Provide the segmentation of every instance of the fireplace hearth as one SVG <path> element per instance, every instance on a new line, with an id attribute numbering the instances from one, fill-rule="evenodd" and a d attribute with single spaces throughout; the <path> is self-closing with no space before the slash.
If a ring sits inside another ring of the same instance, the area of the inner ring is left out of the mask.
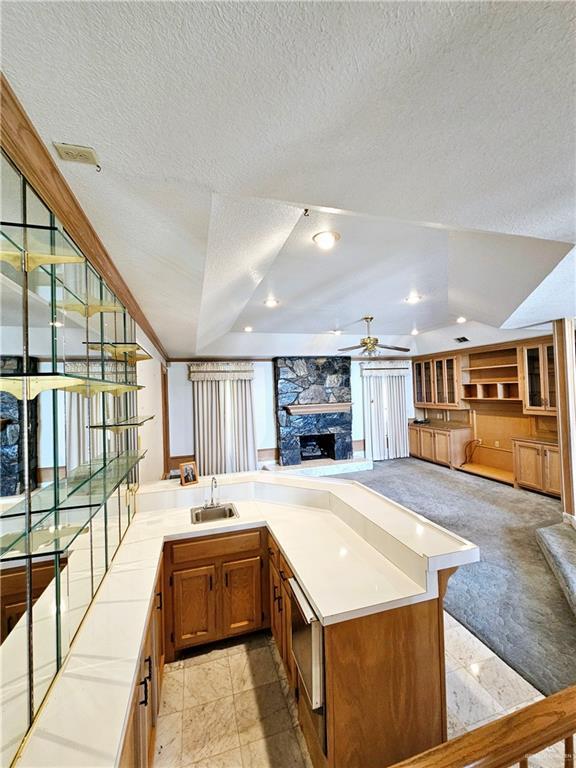
<path id="1" fill-rule="evenodd" d="M 301 461 L 305 461 L 328 458 L 335 459 L 335 438 L 333 434 L 303 435 L 299 436 L 300 448 L 300 453 Z"/>

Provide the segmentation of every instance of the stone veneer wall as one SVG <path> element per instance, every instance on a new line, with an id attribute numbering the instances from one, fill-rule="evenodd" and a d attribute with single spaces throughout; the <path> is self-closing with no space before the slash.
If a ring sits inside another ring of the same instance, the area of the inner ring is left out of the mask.
<path id="1" fill-rule="evenodd" d="M 296 404 L 351 402 L 350 375 L 351 357 L 281 357 L 274 359 L 274 368 L 279 457 L 281 465 L 292 465 L 301 463 L 299 437 L 303 435 L 320 434 L 335 434 L 335 458 L 339 460 L 353 458 L 352 440 L 352 413 L 324 413 L 304 415 L 289 415 L 284 406 Z"/>

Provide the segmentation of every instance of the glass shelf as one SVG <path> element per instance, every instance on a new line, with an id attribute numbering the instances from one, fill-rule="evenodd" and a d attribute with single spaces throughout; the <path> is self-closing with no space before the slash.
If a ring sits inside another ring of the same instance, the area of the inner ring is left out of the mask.
<path id="1" fill-rule="evenodd" d="M 113 342 L 87 342 L 88 348 L 94 351 L 98 351 L 102 350 L 113 359 L 119 361 L 124 361 L 133 364 L 139 361 L 151 359 L 153 357 L 137 343 Z"/>
<path id="2" fill-rule="evenodd" d="M 70 312 L 74 312 L 88 318 L 100 313 L 124 313 L 124 307 L 120 304 L 109 302 L 101 302 L 95 299 L 89 298 L 87 304 L 80 301 L 76 302 L 69 302 L 57 303 L 56 307 L 59 311 Z"/>
<path id="3" fill-rule="evenodd" d="M 138 428 L 148 421 L 153 419 L 155 415 L 150 415 L 146 416 L 134 416 L 130 418 L 121 420 L 116 422 L 112 421 L 104 423 L 91 424 L 89 428 L 92 429 L 103 429 L 114 432 L 120 432 L 132 429 Z"/>
<path id="4" fill-rule="evenodd" d="M 42 392 L 50 390 L 63 390 L 80 394 L 86 397 L 90 397 L 103 392 L 118 396 L 131 391 L 135 391 L 144 388 L 140 385 L 77 376 L 61 373 L 41 373 L 39 374 L 31 374 L 26 376 L 0 375 L 0 391 L 7 392 L 20 400 L 24 399 L 23 388 L 23 382 L 26 378 L 28 385 L 28 392 L 27 399 L 33 399 Z"/>
<path id="5" fill-rule="evenodd" d="M 85 258 L 60 229 L 46 227 L 29 227 L 18 225 L 2 225 L 0 249 L 0 261 L 7 262 L 17 270 L 31 271 L 40 266 L 57 264 L 85 263 Z"/>
<path id="6" fill-rule="evenodd" d="M 91 465 L 93 474 L 66 498 L 57 505 L 41 512 L 34 512 L 27 551 L 26 542 L 26 530 L 7 531 L 0 536 L 0 560 L 20 559 L 24 557 L 40 557 L 52 554 L 65 552 L 76 538 L 86 527 L 90 520 L 112 495 L 136 465 L 147 454 L 145 450 L 125 452 L 104 464 L 94 474 L 94 464 Z M 22 501 L 22 509 L 17 516 L 21 523 L 25 518 Z M 9 518 L 3 518 L 4 526 L 17 515 L 12 513 Z"/>

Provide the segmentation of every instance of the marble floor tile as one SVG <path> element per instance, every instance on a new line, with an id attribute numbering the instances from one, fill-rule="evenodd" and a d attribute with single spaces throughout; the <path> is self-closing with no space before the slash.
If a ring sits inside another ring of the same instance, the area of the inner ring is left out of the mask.
<path id="1" fill-rule="evenodd" d="M 214 756 L 236 749 L 240 746 L 236 723 L 233 697 L 231 696 L 184 710 L 182 718 L 182 748 L 181 765 L 193 764 Z"/>
<path id="2" fill-rule="evenodd" d="M 213 647 L 208 650 L 204 649 L 200 649 L 192 652 L 180 662 L 184 668 L 201 665 L 228 657 L 228 648 L 224 647 Z"/>
<path id="3" fill-rule="evenodd" d="M 467 666 L 472 663 L 482 661 L 493 656 L 493 652 L 463 626 L 459 625 L 446 630 L 445 635 L 445 650 L 460 666 Z"/>
<path id="4" fill-rule="evenodd" d="M 261 686 L 234 695 L 234 701 L 240 744 L 242 745 L 291 729 L 293 725 L 284 695 L 279 681 Z"/>
<path id="5" fill-rule="evenodd" d="M 466 729 L 460 721 L 452 711 L 448 711 L 447 716 L 447 734 L 449 740 L 461 735 L 466 732 Z"/>
<path id="6" fill-rule="evenodd" d="M 444 629 L 446 630 L 453 627 L 462 626 L 461 624 L 448 613 L 445 611 L 443 612 L 444 622 Z"/>
<path id="7" fill-rule="evenodd" d="M 242 747 L 243 768 L 304 768 L 305 764 L 295 731 L 291 730 L 276 734 L 260 741 L 252 742 Z"/>
<path id="8" fill-rule="evenodd" d="M 248 652 L 255 649 L 268 646 L 270 644 L 269 641 L 270 634 L 266 632 L 261 632 L 247 637 L 231 645 L 226 649 L 229 656 Z"/>
<path id="9" fill-rule="evenodd" d="M 177 768 L 181 765 L 182 745 L 182 712 L 167 714 L 158 718 L 155 738 L 154 765 L 155 768 Z"/>
<path id="10" fill-rule="evenodd" d="M 528 758 L 529 768 L 565 768 L 564 757 L 564 748 L 563 743 L 561 744 L 554 745 L 541 752 Z"/>
<path id="11" fill-rule="evenodd" d="M 488 659 L 470 664 L 467 669 L 476 679 L 495 699 L 505 710 L 531 700 L 538 696 L 539 692 L 498 657 L 494 656 Z"/>
<path id="12" fill-rule="evenodd" d="M 459 662 L 454 659 L 448 652 L 445 652 L 445 669 L 446 673 L 454 671 L 463 666 Z"/>
<path id="13" fill-rule="evenodd" d="M 183 693 L 185 710 L 200 704 L 232 695 L 232 683 L 228 656 L 223 657 L 200 665 L 185 667 L 183 671 L 184 688 Z"/>
<path id="14" fill-rule="evenodd" d="M 276 681 L 278 677 L 269 647 L 261 647 L 247 653 L 230 656 L 229 660 L 233 691 L 237 693 Z"/>
<path id="15" fill-rule="evenodd" d="M 459 669 L 448 674 L 446 678 L 447 700 L 448 713 L 462 723 L 467 730 L 476 723 L 483 721 L 495 715 L 504 713 L 503 707 L 485 690 L 471 674 L 464 669 Z"/>
<path id="16" fill-rule="evenodd" d="M 291 719 L 292 724 L 295 728 L 299 724 L 298 715 L 298 705 L 293 692 L 286 677 L 281 676 L 279 679 L 280 686 L 286 702 Z"/>
<path id="17" fill-rule="evenodd" d="M 161 688 L 161 699 L 159 712 L 160 716 L 176 712 L 181 712 L 184 707 L 184 668 L 168 670 L 165 666 Z"/>
<path id="18" fill-rule="evenodd" d="M 185 766 L 181 768 L 243 768 L 242 757 L 240 749 L 234 749 Z"/>

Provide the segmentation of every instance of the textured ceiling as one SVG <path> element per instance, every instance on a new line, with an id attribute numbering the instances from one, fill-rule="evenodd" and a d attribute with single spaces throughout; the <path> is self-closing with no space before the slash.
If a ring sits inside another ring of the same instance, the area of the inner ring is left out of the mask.
<path id="1" fill-rule="evenodd" d="M 66 141 L 95 146 L 104 170 L 58 162 L 62 171 L 170 354 L 187 356 L 220 331 L 249 299 L 247 290 L 217 323 L 210 315 L 218 311 L 218 259 L 234 253 L 234 242 L 244 243 L 235 255 L 242 265 L 247 246 L 261 237 L 281 240 L 288 224 L 279 224 L 275 232 L 247 208 L 245 221 L 256 223 L 250 233 L 226 205 L 213 205 L 213 195 L 286 201 L 303 206 L 327 206 L 376 216 L 575 242 L 575 116 L 574 5 L 570 3 L 207 3 L 3 2 L 2 67 L 45 142 Z M 250 284 L 251 259 L 231 276 L 243 286 Z M 254 258 L 269 266 L 272 251 L 263 248 Z M 378 260 L 366 266 L 364 285 L 378 267 Z M 350 284 L 364 284 L 351 264 Z M 437 279 L 426 264 L 421 279 Z M 437 247 L 434 231 L 429 230 L 431 252 Z"/>

